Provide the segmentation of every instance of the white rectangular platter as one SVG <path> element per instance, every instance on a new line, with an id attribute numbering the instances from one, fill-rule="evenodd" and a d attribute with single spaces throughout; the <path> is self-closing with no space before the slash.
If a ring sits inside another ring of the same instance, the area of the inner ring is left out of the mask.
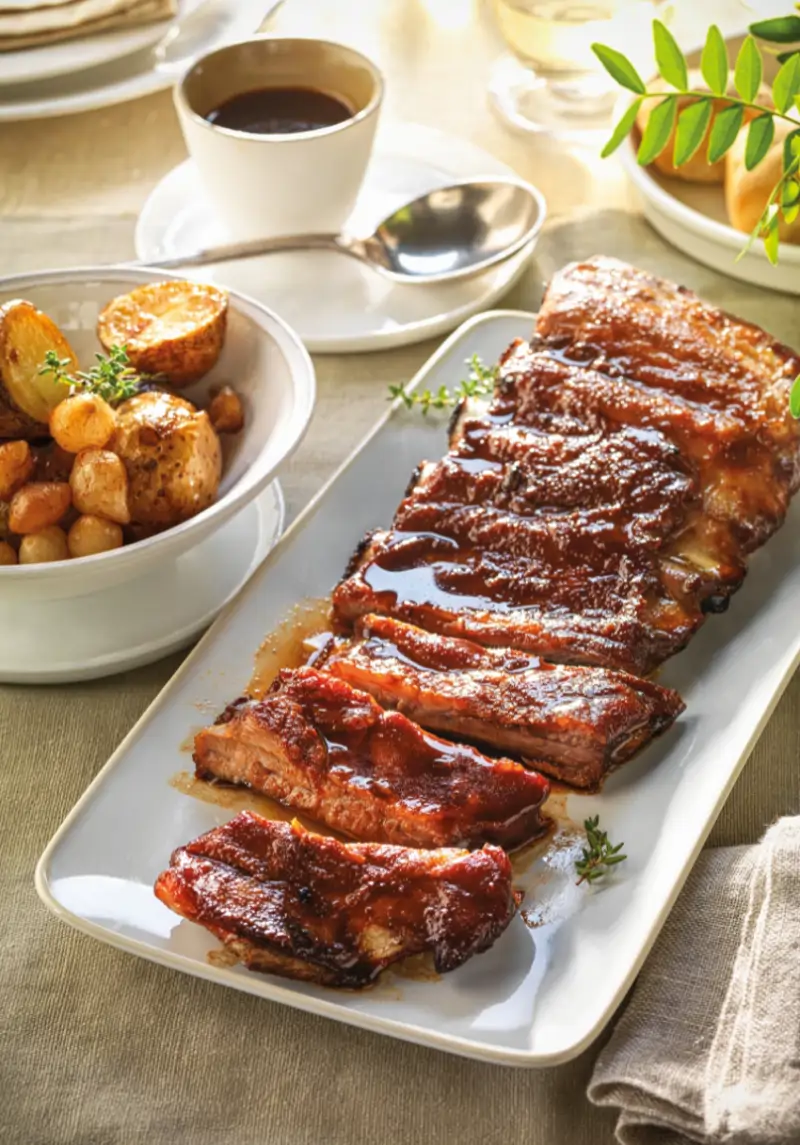
<path id="1" fill-rule="evenodd" d="M 418 461 L 441 456 L 446 446 L 445 418 L 426 421 L 415 411 L 391 411 L 296 522 L 233 605 L 221 617 L 115 753 L 51 841 L 36 870 L 37 889 L 47 905 L 70 924 L 124 950 L 237 989 L 387 1034 L 488 1061 L 531 1066 L 551 1065 L 576 1055 L 596 1037 L 632 983 L 760 730 L 800 658 L 800 633 L 795 618 L 800 591 L 800 514 L 793 512 L 785 528 L 754 558 L 748 579 L 725 616 L 711 617 L 689 648 L 666 666 L 660 680 L 679 689 L 688 706 L 675 728 L 610 778 L 599 796 L 569 795 L 566 814 L 577 823 L 598 812 L 613 841 L 624 841 L 629 859 L 607 885 L 576 887 L 570 850 L 552 850 L 521 873 L 519 880 L 539 925 L 529 926 L 518 916 L 492 950 L 435 982 L 387 974 L 374 990 L 344 993 L 209 963 L 208 953 L 217 944 L 203 929 L 176 917 L 153 896 L 151 886 L 174 848 L 231 817 L 232 811 L 191 798 L 168 784 L 172 776 L 191 765 L 182 746 L 195 728 L 210 721 L 248 683 L 257 647 L 299 600 L 327 595 L 365 530 L 389 522 Z M 417 377 L 418 386 L 452 385 L 464 376 L 464 360 L 473 353 L 492 363 L 514 337 L 530 333 L 534 315 L 501 310 L 470 320 L 443 345 Z"/>

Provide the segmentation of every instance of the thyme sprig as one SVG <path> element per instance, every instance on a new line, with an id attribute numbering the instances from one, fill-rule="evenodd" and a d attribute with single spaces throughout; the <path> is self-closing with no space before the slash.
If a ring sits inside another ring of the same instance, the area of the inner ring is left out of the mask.
<path id="1" fill-rule="evenodd" d="M 599 828 L 599 815 L 584 820 L 587 842 L 587 846 L 583 848 L 582 857 L 575 861 L 575 868 L 578 875 L 577 886 L 585 881 L 591 883 L 605 876 L 611 867 L 627 859 L 626 855 L 622 853 L 623 843 L 612 847 L 606 831 Z"/>
<path id="2" fill-rule="evenodd" d="M 461 401 L 468 398 L 493 394 L 497 375 L 497 366 L 487 367 L 476 353 L 464 363 L 469 367 L 467 377 L 463 379 L 452 389 L 443 384 L 437 390 L 407 391 L 403 384 L 390 384 L 388 388 L 388 400 L 400 399 L 407 408 L 420 407 L 423 416 L 427 416 L 430 410 L 441 410 L 454 407 Z"/>
<path id="3" fill-rule="evenodd" d="M 55 380 L 69 386 L 70 393 L 89 392 L 96 394 L 112 405 L 116 405 L 136 394 L 141 387 L 142 377 L 131 364 L 125 348 L 115 345 L 110 348 L 108 356 L 96 353 L 96 364 L 87 371 L 70 372 L 71 358 L 60 359 L 56 351 L 50 350 L 45 355 L 45 362 L 39 371 L 39 375 L 52 374 Z"/>
<path id="4" fill-rule="evenodd" d="M 793 222 L 800 213 L 800 125 L 795 112 L 800 109 L 800 48 L 777 54 L 781 65 L 771 87 L 773 107 L 758 99 L 763 77 L 763 56 L 754 36 L 768 42 L 786 44 L 800 41 L 800 15 L 754 22 L 738 53 L 733 70 L 734 95 L 728 93 L 729 62 L 725 40 L 716 24 L 709 28 L 701 57 L 701 72 L 708 88 L 702 91 L 689 86 L 687 61 L 673 36 L 661 21 L 653 20 L 653 37 L 659 73 L 671 91 L 649 91 L 631 62 L 621 52 L 599 43 L 591 46 L 604 68 L 619 85 L 638 96 L 626 110 L 603 149 L 604 158 L 618 148 L 629 133 L 645 100 L 661 101 L 652 109 L 636 156 L 640 165 L 648 165 L 665 149 L 675 128 L 673 163 L 677 168 L 685 164 L 697 153 L 708 135 L 707 158 L 710 164 L 719 161 L 733 145 L 744 123 L 745 111 L 756 112 L 748 124 L 744 163 L 748 171 L 758 165 L 773 145 L 776 119 L 786 121 L 793 127 L 784 140 L 782 152 L 782 175 L 772 190 L 765 207 L 739 258 L 760 238 L 771 264 L 778 263 L 780 221 Z M 714 100 L 723 97 L 727 106 L 712 118 Z M 679 100 L 690 95 L 693 101 L 678 111 Z"/>

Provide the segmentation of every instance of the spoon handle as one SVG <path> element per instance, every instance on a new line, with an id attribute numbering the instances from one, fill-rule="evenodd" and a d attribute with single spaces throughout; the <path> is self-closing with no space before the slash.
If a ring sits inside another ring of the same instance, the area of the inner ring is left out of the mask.
<path id="1" fill-rule="evenodd" d="M 324 249 L 334 250 L 343 253 L 351 253 L 343 237 L 333 234 L 306 234 L 281 236 L 265 239 L 248 240 L 228 243 L 191 252 L 164 259 L 160 258 L 148 263 L 138 260 L 126 264 L 132 266 L 156 265 L 160 268 L 167 269 L 195 266 L 200 266 L 240 259 L 245 259 L 282 251 Z"/>

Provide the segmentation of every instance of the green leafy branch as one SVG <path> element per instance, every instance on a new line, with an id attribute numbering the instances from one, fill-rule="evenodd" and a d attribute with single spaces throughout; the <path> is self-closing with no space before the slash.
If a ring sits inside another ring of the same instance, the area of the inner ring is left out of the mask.
<path id="1" fill-rule="evenodd" d="M 583 821 L 587 839 L 587 846 L 583 848 L 582 857 L 575 862 L 576 873 L 580 876 L 577 881 L 578 886 L 585 881 L 591 883 L 596 881 L 608 873 L 611 867 L 627 859 L 626 855 L 622 853 L 623 843 L 612 847 L 607 832 L 599 828 L 599 815 Z"/>
<path id="2" fill-rule="evenodd" d="M 81 371 L 70 373 L 71 358 L 60 359 L 56 351 L 51 350 L 46 353 L 44 363 L 39 371 L 39 375 L 52 374 L 55 380 L 69 386 L 71 393 L 90 392 L 98 395 L 110 404 L 115 405 L 135 395 L 141 387 L 142 377 L 131 365 L 125 348 L 115 345 L 110 348 L 108 356 L 97 353 L 95 365 L 87 372 Z"/>
<path id="3" fill-rule="evenodd" d="M 435 392 L 428 389 L 421 391 L 407 391 L 403 384 L 390 384 L 388 388 L 388 400 L 399 400 L 408 408 L 419 407 L 425 417 L 432 410 L 441 410 L 455 407 L 462 400 L 475 397 L 491 395 L 494 390 L 497 374 L 497 367 L 486 367 L 476 353 L 464 363 L 469 367 L 468 377 L 461 380 L 453 390 L 442 384 Z"/>
<path id="4" fill-rule="evenodd" d="M 763 78 L 763 55 L 754 37 L 780 44 L 800 42 L 800 16 L 793 15 L 754 23 L 738 52 L 733 71 L 734 96 L 728 89 L 730 66 L 725 41 L 717 25 L 710 26 L 701 57 L 701 71 L 708 90 L 690 89 L 686 59 L 671 33 L 661 21 L 652 22 L 655 54 L 661 77 L 672 91 L 649 92 L 632 63 L 619 51 L 597 43 L 591 47 L 610 77 L 637 97 L 627 108 L 602 151 L 604 158 L 617 149 L 628 135 L 645 100 L 660 100 L 651 112 L 636 156 L 640 165 L 648 165 L 665 149 L 675 129 L 673 164 L 681 167 L 697 153 L 708 134 L 707 161 L 716 164 L 732 146 L 743 126 L 746 112 L 753 113 L 748 126 L 744 157 L 747 170 L 752 170 L 765 156 L 774 142 L 775 120 L 784 120 L 793 126 L 783 143 L 782 172 L 740 257 L 759 237 L 772 264 L 778 261 L 780 219 L 792 223 L 800 213 L 800 122 L 792 113 L 800 109 L 800 48 L 777 54 L 781 66 L 772 84 L 773 107 L 757 101 Z M 725 98 L 726 106 L 712 119 L 714 99 Z M 689 95 L 693 101 L 678 112 L 679 100 Z"/>

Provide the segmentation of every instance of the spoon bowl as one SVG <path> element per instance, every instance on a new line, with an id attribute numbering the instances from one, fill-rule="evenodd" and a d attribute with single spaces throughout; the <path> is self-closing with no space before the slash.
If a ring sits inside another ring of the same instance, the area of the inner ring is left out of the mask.
<path id="1" fill-rule="evenodd" d="M 394 210 L 367 238 L 341 234 L 310 234 L 241 241 L 204 249 L 160 261 L 161 268 L 169 269 L 210 264 L 293 250 L 332 250 L 356 259 L 394 281 L 409 284 L 440 283 L 478 275 L 533 243 L 546 217 L 546 204 L 540 192 L 528 183 L 510 178 L 488 178 L 438 187 Z"/>

